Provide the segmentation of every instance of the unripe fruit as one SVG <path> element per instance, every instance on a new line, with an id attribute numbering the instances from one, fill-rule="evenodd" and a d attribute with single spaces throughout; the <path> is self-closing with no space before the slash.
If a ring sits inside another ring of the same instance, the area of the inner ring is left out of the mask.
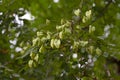
<path id="1" fill-rule="evenodd" d="M 81 15 L 80 14 L 80 9 L 78 9 L 74 11 L 74 14 L 77 16 Z"/>
<path id="2" fill-rule="evenodd" d="M 41 53 L 45 52 L 45 49 L 43 45 L 42 45 L 39 50 L 40 54 Z"/>
<path id="3" fill-rule="evenodd" d="M 28 65 L 31 69 L 33 65 L 33 60 L 29 60 Z"/>
<path id="4" fill-rule="evenodd" d="M 35 61 L 38 62 L 39 56 L 37 53 L 36 56 L 34 58 Z"/>
<path id="5" fill-rule="evenodd" d="M 32 52 L 33 53 L 30 53 L 31 60 L 32 59 L 34 59 L 35 55 L 36 54 Z"/>
<path id="6" fill-rule="evenodd" d="M 59 38 L 62 39 L 63 37 L 63 32 L 62 30 L 59 34 Z"/>
<path id="7" fill-rule="evenodd" d="M 54 46 L 57 48 L 59 48 L 61 44 L 61 43 L 60 39 L 55 39 L 54 42 Z"/>
<path id="8" fill-rule="evenodd" d="M 51 39 L 50 45 L 53 49 L 54 47 L 54 39 Z"/>

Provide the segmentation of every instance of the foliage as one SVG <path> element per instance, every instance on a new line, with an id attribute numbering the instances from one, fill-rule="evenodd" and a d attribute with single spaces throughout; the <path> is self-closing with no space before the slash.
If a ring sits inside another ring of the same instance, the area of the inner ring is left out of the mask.
<path id="1" fill-rule="evenodd" d="M 56 3 L 55 0 L 15 0 L 2 0 L 0 3 L 0 46 L 0 79 L 4 80 L 8 80 L 10 79 L 15 80 L 19 79 L 20 80 L 40 80 L 38 79 L 45 80 L 119 80 L 120 70 L 120 51 L 119 47 L 120 43 L 119 29 L 120 21 L 120 1 L 118 0 L 68 0 L 70 1 L 64 0 L 59 0 Z M 25 15 L 29 15 L 29 18 L 24 17 Z"/>

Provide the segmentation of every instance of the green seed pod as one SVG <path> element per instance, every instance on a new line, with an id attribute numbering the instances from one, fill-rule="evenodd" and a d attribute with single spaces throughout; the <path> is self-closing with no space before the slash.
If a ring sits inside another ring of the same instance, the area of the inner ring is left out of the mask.
<path id="1" fill-rule="evenodd" d="M 35 61 L 38 62 L 39 56 L 37 53 L 36 56 L 34 58 Z"/>
<path id="2" fill-rule="evenodd" d="M 47 39 L 50 39 L 51 37 L 51 33 L 49 32 L 47 32 Z"/>
<path id="3" fill-rule="evenodd" d="M 87 10 L 84 17 L 83 15 L 82 22 L 84 23 L 88 20 L 90 19 L 92 12 L 90 9 L 88 12 Z"/>
<path id="4" fill-rule="evenodd" d="M 59 48 L 61 44 L 61 43 L 60 39 L 55 39 L 54 42 L 54 46 L 57 48 Z"/>
<path id="5" fill-rule="evenodd" d="M 90 53 L 93 53 L 94 49 L 94 46 L 89 46 L 89 48 L 88 48 Z"/>
<path id="6" fill-rule="evenodd" d="M 80 31 L 81 28 L 79 24 L 78 26 L 77 24 L 76 29 L 79 29 Z"/>
<path id="7" fill-rule="evenodd" d="M 77 49 L 79 45 L 79 42 L 78 41 L 74 41 L 73 49 Z"/>
<path id="8" fill-rule="evenodd" d="M 60 30 L 60 26 L 56 26 L 56 29 L 59 30 Z"/>
<path id="9" fill-rule="evenodd" d="M 31 69 L 33 66 L 33 60 L 29 60 L 28 65 Z"/>
<path id="10" fill-rule="evenodd" d="M 95 27 L 90 25 L 89 28 L 89 33 L 91 33 L 95 31 Z"/>
<path id="11" fill-rule="evenodd" d="M 54 47 L 54 39 L 51 39 L 50 45 L 53 49 Z"/>
<path id="12" fill-rule="evenodd" d="M 46 23 L 47 25 L 50 24 L 50 20 L 46 19 Z"/>
<path id="13" fill-rule="evenodd" d="M 59 34 L 59 38 L 62 39 L 63 37 L 63 32 L 62 30 Z"/>
<path id="14" fill-rule="evenodd" d="M 37 32 L 37 35 L 38 37 L 41 36 L 39 37 L 43 36 L 43 32 Z"/>
<path id="15" fill-rule="evenodd" d="M 47 37 L 42 37 L 41 40 L 41 42 L 45 42 L 47 39 Z"/>
<path id="16" fill-rule="evenodd" d="M 81 9 L 78 9 L 74 11 L 74 14 L 77 16 L 79 16 L 81 11 L 79 10 Z"/>
<path id="17" fill-rule="evenodd" d="M 23 55 L 25 52 L 23 49 L 22 51 L 19 52 Z"/>
<path id="18" fill-rule="evenodd" d="M 62 25 L 66 22 L 65 21 L 64 19 L 61 19 L 61 23 Z"/>
<path id="19" fill-rule="evenodd" d="M 90 19 L 92 12 L 91 10 L 87 11 L 86 10 L 85 16 L 86 14 L 87 19 Z"/>
<path id="20" fill-rule="evenodd" d="M 43 45 L 42 45 L 39 50 L 40 53 L 44 53 L 45 51 L 45 49 Z"/>
<path id="21" fill-rule="evenodd" d="M 64 29 L 65 25 L 60 25 L 62 26 L 56 26 L 56 29 L 59 30 L 60 30 Z"/>
<path id="22" fill-rule="evenodd" d="M 20 43 L 20 47 L 23 47 L 24 43 L 23 41 Z"/>
<path id="23" fill-rule="evenodd" d="M 66 27 L 70 27 L 71 26 L 71 22 L 67 21 L 65 24 Z"/>
<path id="24" fill-rule="evenodd" d="M 24 45 L 23 50 L 25 50 L 29 47 L 25 46 Z"/>
<path id="25" fill-rule="evenodd" d="M 83 47 L 85 47 L 88 43 L 88 41 L 80 41 L 80 45 Z"/>
<path id="26" fill-rule="evenodd" d="M 35 55 L 35 53 L 31 52 L 30 55 L 31 59 L 34 59 Z"/>
<path id="27" fill-rule="evenodd" d="M 82 21 L 84 24 L 86 22 L 86 18 L 87 17 L 83 16 Z"/>
<path id="28" fill-rule="evenodd" d="M 96 50 L 96 54 L 99 55 L 103 52 L 98 48 Z"/>
<path id="29" fill-rule="evenodd" d="M 71 29 L 69 28 L 65 28 L 65 32 L 66 34 L 70 34 L 71 33 Z"/>
<path id="30" fill-rule="evenodd" d="M 39 38 L 35 38 L 34 40 L 33 38 L 32 44 L 33 42 L 33 46 L 35 46 L 37 42 L 38 40 L 39 42 Z"/>

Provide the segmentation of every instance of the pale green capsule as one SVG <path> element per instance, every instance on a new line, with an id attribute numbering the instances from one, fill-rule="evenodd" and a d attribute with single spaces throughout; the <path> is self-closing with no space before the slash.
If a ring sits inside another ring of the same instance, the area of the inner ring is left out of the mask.
<path id="1" fill-rule="evenodd" d="M 90 19 L 92 12 L 90 9 L 88 12 L 87 10 L 85 14 L 88 19 Z"/>
<path id="2" fill-rule="evenodd" d="M 93 53 L 94 49 L 94 46 L 89 46 L 89 52 L 92 53 Z"/>
<path id="3" fill-rule="evenodd" d="M 76 29 L 80 29 L 79 30 L 81 29 L 79 24 L 78 26 L 77 24 Z"/>
<path id="4" fill-rule="evenodd" d="M 34 58 L 35 61 L 38 62 L 39 56 L 37 53 L 36 56 Z"/>
<path id="5" fill-rule="evenodd" d="M 33 42 L 33 46 L 35 46 L 37 42 L 39 39 L 40 38 L 35 38 L 34 40 L 33 38 L 32 44 Z"/>
<path id="6" fill-rule="evenodd" d="M 88 41 L 80 41 L 80 45 L 83 47 L 87 45 L 88 43 Z"/>
<path id="7" fill-rule="evenodd" d="M 79 16 L 81 11 L 79 10 L 81 9 L 78 9 L 74 11 L 74 14 L 77 16 Z"/>
<path id="8" fill-rule="evenodd" d="M 39 50 L 40 53 L 44 53 L 45 51 L 45 49 L 43 45 L 42 45 Z"/>
<path id="9" fill-rule="evenodd" d="M 64 24 L 65 22 L 65 20 L 63 19 L 61 19 L 61 24 Z"/>
<path id="10" fill-rule="evenodd" d="M 31 52 L 30 55 L 31 59 L 34 59 L 35 55 L 35 53 Z"/>
<path id="11" fill-rule="evenodd" d="M 82 21 L 84 24 L 86 22 L 86 18 L 87 17 L 83 16 Z"/>
<path id="12" fill-rule="evenodd" d="M 103 52 L 98 48 L 96 50 L 96 54 L 99 55 Z"/>
<path id="13" fill-rule="evenodd" d="M 37 36 L 43 36 L 43 32 L 37 32 Z"/>
<path id="14" fill-rule="evenodd" d="M 20 47 L 23 47 L 24 43 L 23 41 L 20 43 Z"/>
<path id="15" fill-rule="evenodd" d="M 47 37 L 42 37 L 41 40 L 41 42 L 45 42 L 47 39 Z"/>
<path id="16" fill-rule="evenodd" d="M 46 23 L 47 25 L 50 24 L 50 20 L 46 19 Z"/>
<path id="17" fill-rule="evenodd" d="M 54 39 L 51 39 L 50 45 L 53 49 L 54 47 Z"/>
<path id="18" fill-rule="evenodd" d="M 79 44 L 79 42 L 78 41 L 74 41 L 73 49 L 74 49 L 78 48 Z"/>
<path id="19" fill-rule="evenodd" d="M 71 29 L 69 28 L 65 28 L 65 33 L 70 34 L 71 33 Z"/>
<path id="20" fill-rule="evenodd" d="M 54 46 L 57 48 L 59 48 L 61 44 L 61 43 L 60 39 L 55 39 L 54 42 Z"/>
<path id="21" fill-rule="evenodd" d="M 89 33 L 91 33 L 95 31 L 95 27 L 90 25 L 89 28 Z"/>
<path id="22" fill-rule="evenodd" d="M 31 69 L 33 65 L 33 60 L 29 60 L 28 65 Z"/>
<path id="23" fill-rule="evenodd" d="M 93 25 L 92 27 L 92 32 L 94 32 L 95 31 L 95 27 Z"/>
<path id="24" fill-rule="evenodd" d="M 70 27 L 71 26 L 71 22 L 67 21 L 65 24 L 66 27 Z"/>
<path id="25" fill-rule="evenodd" d="M 65 25 L 64 24 L 60 26 L 56 26 L 57 31 L 58 30 L 60 30 L 64 29 Z"/>
<path id="26" fill-rule="evenodd" d="M 59 34 L 59 38 L 62 39 L 63 37 L 63 32 L 62 30 Z"/>
<path id="27" fill-rule="evenodd" d="M 50 39 L 51 37 L 51 33 L 49 32 L 47 32 L 47 39 Z"/>

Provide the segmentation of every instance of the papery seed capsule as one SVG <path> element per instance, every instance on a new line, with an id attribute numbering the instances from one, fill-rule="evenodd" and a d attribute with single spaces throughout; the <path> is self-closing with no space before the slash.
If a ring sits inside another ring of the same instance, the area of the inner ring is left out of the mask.
<path id="1" fill-rule="evenodd" d="M 31 59 L 34 59 L 35 55 L 35 53 L 31 52 L 30 55 Z"/>
<path id="2" fill-rule="evenodd" d="M 88 19 L 91 17 L 92 11 L 90 9 L 88 12 L 87 10 L 85 14 Z"/>
<path id="3" fill-rule="evenodd" d="M 35 46 L 37 42 L 39 39 L 40 38 L 35 38 L 34 40 L 33 38 L 32 44 L 33 42 L 33 46 Z"/>
<path id="4" fill-rule="evenodd" d="M 29 60 L 28 65 L 30 68 L 33 66 L 33 60 Z"/>
<path id="5" fill-rule="evenodd" d="M 51 37 L 51 33 L 49 32 L 47 32 L 47 39 L 50 39 Z"/>
<path id="6" fill-rule="evenodd" d="M 47 25 L 50 24 L 50 20 L 46 19 L 46 23 Z"/>
<path id="7" fill-rule="evenodd" d="M 64 24 L 65 22 L 65 20 L 63 19 L 61 19 L 61 24 Z"/>
<path id="8" fill-rule="evenodd" d="M 48 39 L 46 37 L 42 37 L 41 40 L 41 42 L 44 42 Z"/>
<path id="9" fill-rule="evenodd" d="M 43 32 L 37 32 L 37 36 L 43 36 Z"/>
<path id="10" fill-rule="evenodd" d="M 39 56 L 37 53 L 36 56 L 34 58 L 35 61 L 38 62 Z"/>
<path id="11" fill-rule="evenodd" d="M 78 9 L 74 11 L 74 14 L 77 16 L 79 16 L 81 11 L 79 10 L 81 9 Z"/>
<path id="12" fill-rule="evenodd" d="M 80 41 L 80 45 L 83 47 L 87 45 L 88 43 L 88 41 Z"/>
<path id="13" fill-rule="evenodd" d="M 65 24 L 66 27 L 70 27 L 71 26 L 71 22 L 67 21 Z"/>
<path id="14" fill-rule="evenodd" d="M 86 18 L 87 17 L 83 16 L 82 21 L 84 24 L 86 22 Z"/>
<path id="15" fill-rule="evenodd" d="M 63 32 L 62 30 L 59 34 L 59 38 L 62 39 L 63 37 Z"/>
<path id="16" fill-rule="evenodd" d="M 55 47 L 58 48 L 60 47 L 61 43 L 60 39 L 55 39 L 54 42 Z"/>
<path id="17" fill-rule="evenodd" d="M 40 53 L 44 53 L 45 51 L 45 49 L 43 45 L 42 45 L 39 50 Z"/>
<path id="18" fill-rule="evenodd" d="M 54 47 L 54 39 L 51 39 L 50 45 L 53 49 Z"/>
<path id="19" fill-rule="evenodd" d="M 103 52 L 98 48 L 96 50 L 96 54 L 99 55 Z"/>
<path id="20" fill-rule="evenodd" d="M 70 34 L 71 32 L 70 28 L 65 28 L 65 33 L 66 33 Z"/>
<path id="21" fill-rule="evenodd" d="M 92 53 L 93 53 L 94 49 L 94 46 L 90 46 L 89 48 L 89 52 Z"/>
<path id="22" fill-rule="evenodd" d="M 90 25 L 89 28 L 89 33 L 91 33 L 95 31 L 95 27 Z"/>

